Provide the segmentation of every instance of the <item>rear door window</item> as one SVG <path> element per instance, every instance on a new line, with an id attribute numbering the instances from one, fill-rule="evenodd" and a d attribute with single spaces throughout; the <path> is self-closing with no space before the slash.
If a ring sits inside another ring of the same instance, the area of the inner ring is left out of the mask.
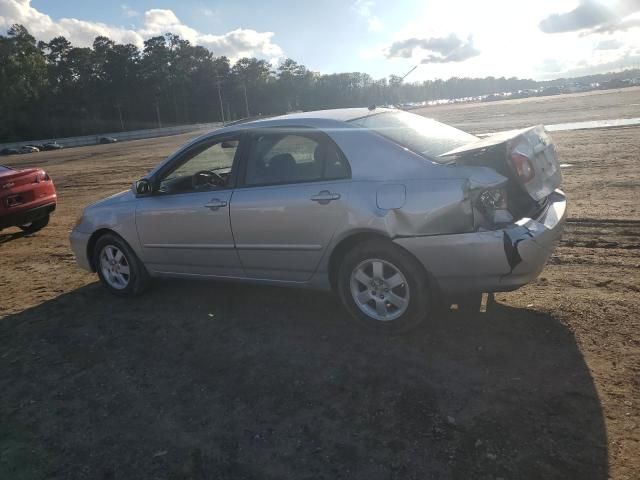
<path id="1" fill-rule="evenodd" d="M 309 135 L 293 133 L 265 133 L 254 136 L 247 162 L 246 178 L 245 182 L 247 186 L 269 185 L 320 181 L 328 179 L 336 179 L 347 178 L 351 175 L 347 162 L 334 144 L 320 135 Z"/>

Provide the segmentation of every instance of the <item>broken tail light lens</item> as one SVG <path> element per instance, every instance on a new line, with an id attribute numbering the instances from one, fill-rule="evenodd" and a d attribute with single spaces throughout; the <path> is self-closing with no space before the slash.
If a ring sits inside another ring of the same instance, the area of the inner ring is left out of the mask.
<path id="1" fill-rule="evenodd" d="M 481 193 L 478 200 L 483 209 L 488 210 L 493 210 L 507 208 L 507 200 L 506 191 L 502 189 L 490 189 L 492 190 L 487 190 Z"/>
<path id="2" fill-rule="evenodd" d="M 477 202 L 478 207 L 481 211 L 485 219 L 495 225 L 499 225 L 511 222 L 514 219 L 508 209 L 507 202 L 507 191 L 501 188 L 484 190 L 478 197 Z"/>
<path id="3" fill-rule="evenodd" d="M 517 176 L 521 179 L 523 183 L 527 183 L 535 177 L 535 172 L 531 163 L 528 157 L 520 153 L 516 152 L 512 152 L 511 157 L 511 163 Z"/>

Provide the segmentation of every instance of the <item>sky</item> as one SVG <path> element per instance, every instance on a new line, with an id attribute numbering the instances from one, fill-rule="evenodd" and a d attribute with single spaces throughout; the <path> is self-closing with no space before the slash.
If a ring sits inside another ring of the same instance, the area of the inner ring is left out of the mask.
<path id="1" fill-rule="evenodd" d="M 133 0 L 108 2 L 104 0 L 0 0 L 0 32 L 4 34 L 12 23 L 24 24 L 37 39 L 46 41 L 61 34 L 78 46 L 89 46 L 96 35 L 105 35 L 116 41 L 141 46 L 146 38 L 168 32 L 176 33 L 195 44 L 206 46 L 217 56 L 226 55 L 233 61 L 244 56 L 263 58 L 276 64 L 289 57 L 320 73 L 365 72 L 376 78 L 404 74 L 417 65 L 406 81 L 469 76 L 514 76 L 541 80 L 566 76 L 575 76 L 640 66 L 640 0 L 360 0 Z"/>

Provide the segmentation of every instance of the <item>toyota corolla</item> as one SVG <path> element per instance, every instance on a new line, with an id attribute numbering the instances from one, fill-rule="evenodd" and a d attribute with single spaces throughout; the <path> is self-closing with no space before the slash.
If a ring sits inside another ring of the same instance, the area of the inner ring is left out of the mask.
<path id="1" fill-rule="evenodd" d="M 71 232 L 71 245 L 80 267 L 96 272 L 104 286 L 117 295 L 135 295 L 145 290 L 151 277 L 179 277 L 244 281 L 334 290 L 355 319 L 384 330 L 404 330 L 428 319 L 436 303 L 475 305 L 483 292 L 511 291 L 537 278 L 560 237 L 566 214 L 566 197 L 560 189 L 561 174 L 553 142 L 541 125 L 479 138 L 439 122 L 402 111 L 372 107 L 300 113 L 228 126 L 200 137 L 179 149 L 128 190 L 87 207 Z"/>

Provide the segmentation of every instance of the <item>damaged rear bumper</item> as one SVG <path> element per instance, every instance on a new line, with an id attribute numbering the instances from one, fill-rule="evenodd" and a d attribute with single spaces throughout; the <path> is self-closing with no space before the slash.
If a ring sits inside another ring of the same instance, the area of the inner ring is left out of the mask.
<path id="1" fill-rule="evenodd" d="M 525 218 L 503 229 L 470 233 L 432 236 L 397 238 L 393 241 L 405 248 L 416 256 L 435 279 L 443 293 L 493 292 L 514 290 L 530 282 L 538 276 L 560 239 L 566 218 L 566 197 L 562 191 L 556 190 L 548 197 L 549 203 L 543 214 L 536 219 Z"/>

